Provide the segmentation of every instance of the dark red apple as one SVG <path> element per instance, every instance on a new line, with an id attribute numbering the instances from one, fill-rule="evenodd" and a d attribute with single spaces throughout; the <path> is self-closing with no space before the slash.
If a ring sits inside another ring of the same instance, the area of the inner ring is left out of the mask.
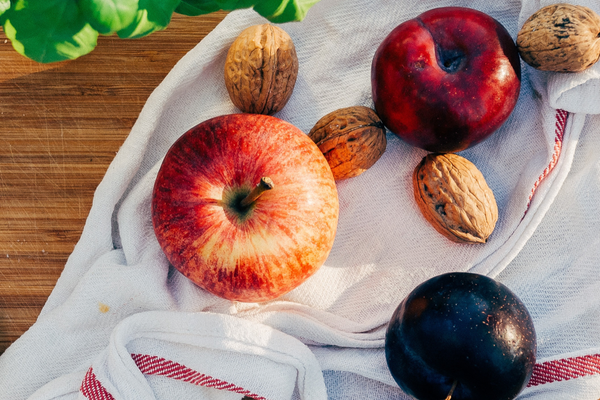
<path id="1" fill-rule="evenodd" d="M 213 118 L 199 124 L 182 135 L 167 152 L 156 179 L 152 200 L 152 222 L 158 241 L 171 264 L 200 287 L 226 299 L 250 302 L 261 302 L 276 298 L 300 285 L 324 263 L 332 247 L 336 231 L 339 207 L 336 187 L 332 172 L 323 154 L 308 136 L 290 123 L 271 116 L 248 114 L 234 114 Z"/>
<path id="2" fill-rule="evenodd" d="M 400 304 L 392 316 L 386 333 L 385 352 L 390 372 L 400 387 L 407 393 L 419 400 L 513 400 L 527 384 L 532 374 L 536 358 L 536 336 L 532 318 L 522 301 L 507 287 L 501 283 L 483 275 L 463 272 L 443 274 L 432 278 L 417 286 Z"/>
<path id="3" fill-rule="evenodd" d="M 516 105 L 520 90 L 521 76 L 520 61 L 517 48 L 511 36 L 499 22 L 485 13 L 470 8 L 454 7 L 443 7 L 430 10 L 397 26 L 383 41 L 377 49 L 372 62 L 372 93 L 376 111 L 386 127 L 411 145 L 433 152 L 454 152 L 463 150 L 480 142 L 497 130 L 507 119 Z"/>

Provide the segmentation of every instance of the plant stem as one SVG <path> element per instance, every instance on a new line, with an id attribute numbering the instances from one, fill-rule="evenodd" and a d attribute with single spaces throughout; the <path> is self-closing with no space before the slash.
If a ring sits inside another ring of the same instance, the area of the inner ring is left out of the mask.
<path id="1" fill-rule="evenodd" d="M 262 177 L 259 183 L 255 187 L 239 204 L 240 208 L 247 208 L 259 198 L 265 191 L 273 189 L 274 185 L 272 181 L 269 177 Z"/>
<path id="2" fill-rule="evenodd" d="M 451 400 L 452 395 L 459 381 L 455 380 L 445 400 Z"/>

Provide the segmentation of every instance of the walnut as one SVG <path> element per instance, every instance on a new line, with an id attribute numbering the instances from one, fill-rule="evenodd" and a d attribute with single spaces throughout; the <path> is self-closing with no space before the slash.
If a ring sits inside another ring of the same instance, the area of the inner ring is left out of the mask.
<path id="1" fill-rule="evenodd" d="M 574 72 L 583 71 L 595 63 L 600 57 L 600 17 L 593 11 L 586 7 L 568 4 L 555 4 L 544 7 L 532 15 L 524 24 L 517 36 L 517 44 L 521 57 L 526 63 L 539 70 L 562 72 Z"/>
<path id="2" fill-rule="evenodd" d="M 482 174 L 473 163 L 462 157 L 451 153 L 446 154 L 430 154 L 424 157 L 413 173 L 413 182 L 415 199 L 424 216 L 436 230 L 451 240 L 460 243 L 485 243 L 495 227 L 498 216 L 498 209 L 493 193 L 487 184 Z"/>
<path id="3" fill-rule="evenodd" d="M 263 24 L 249 27 L 242 31 L 230 47 L 227 56 L 224 69 L 225 83 L 231 99 L 235 106 L 244 112 L 271 115 L 283 108 L 291 96 L 296 80 L 298 72 L 298 60 L 294 44 L 291 38 L 285 31 L 278 27 L 270 24 Z"/>
<path id="4" fill-rule="evenodd" d="M 355 106 L 336 110 L 322 117 L 309 132 L 309 137 L 315 142 L 326 158 L 332 170 L 335 180 L 341 180 L 351 178 L 359 175 L 375 164 L 385 151 L 387 142 L 384 125 L 377 115 L 372 109 L 362 106 Z"/>

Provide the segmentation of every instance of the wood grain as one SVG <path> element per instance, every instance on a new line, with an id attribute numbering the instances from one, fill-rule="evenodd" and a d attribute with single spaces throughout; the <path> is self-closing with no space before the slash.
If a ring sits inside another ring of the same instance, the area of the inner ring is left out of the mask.
<path id="1" fill-rule="evenodd" d="M 16 53 L 0 29 L 0 354 L 34 323 L 59 276 L 81 233 L 91 205 L 94 191 L 133 125 L 147 98 L 180 58 L 191 49 L 222 20 L 226 13 L 219 12 L 199 17 L 174 16 L 168 28 L 141 39 L 125 40 L 112 36 L 100 36 L 97 48 L 92 53 L 76 60 L 50 64 L 38 64 Z"/>

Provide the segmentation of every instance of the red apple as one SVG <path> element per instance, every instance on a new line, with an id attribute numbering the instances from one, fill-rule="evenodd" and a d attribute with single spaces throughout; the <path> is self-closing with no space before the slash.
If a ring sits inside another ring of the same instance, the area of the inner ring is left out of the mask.
<path id="1" fill-rule="evenodd" d="M 212 118 L 197 125 L 181 136 L 167 152 L 156 178 L 152 200 L 152 221 L 156 236 L 167 258 L 173 266 L 199 286 L 218 296 L 232 300 L 255 302 L 271 300 L 294 289 L 315 272 L 325 261 L 332 247 L 337 226 L 339 206 L 336 187 L 332 172 L 323 154 L 309 137 L 290 123 L 271 116 L 247 114 L 235 114 Z"/>
<path id="2" fill-rule="evenodd" d="M 520 89 L 521 75 L 519 55 L 515 43 L 505 28 L 489 15 L 473 9 L 458 7 L 444 7 L 430 10 L 397 26 L 383 41 L 375 52 L 372 64 L 372 92 L 376 111 L 387 128 L 412 145 L 433 152 L 454 152 L 463 150 L 480 142 L 497 130 L 507 119 L 516 105 Z"/>

